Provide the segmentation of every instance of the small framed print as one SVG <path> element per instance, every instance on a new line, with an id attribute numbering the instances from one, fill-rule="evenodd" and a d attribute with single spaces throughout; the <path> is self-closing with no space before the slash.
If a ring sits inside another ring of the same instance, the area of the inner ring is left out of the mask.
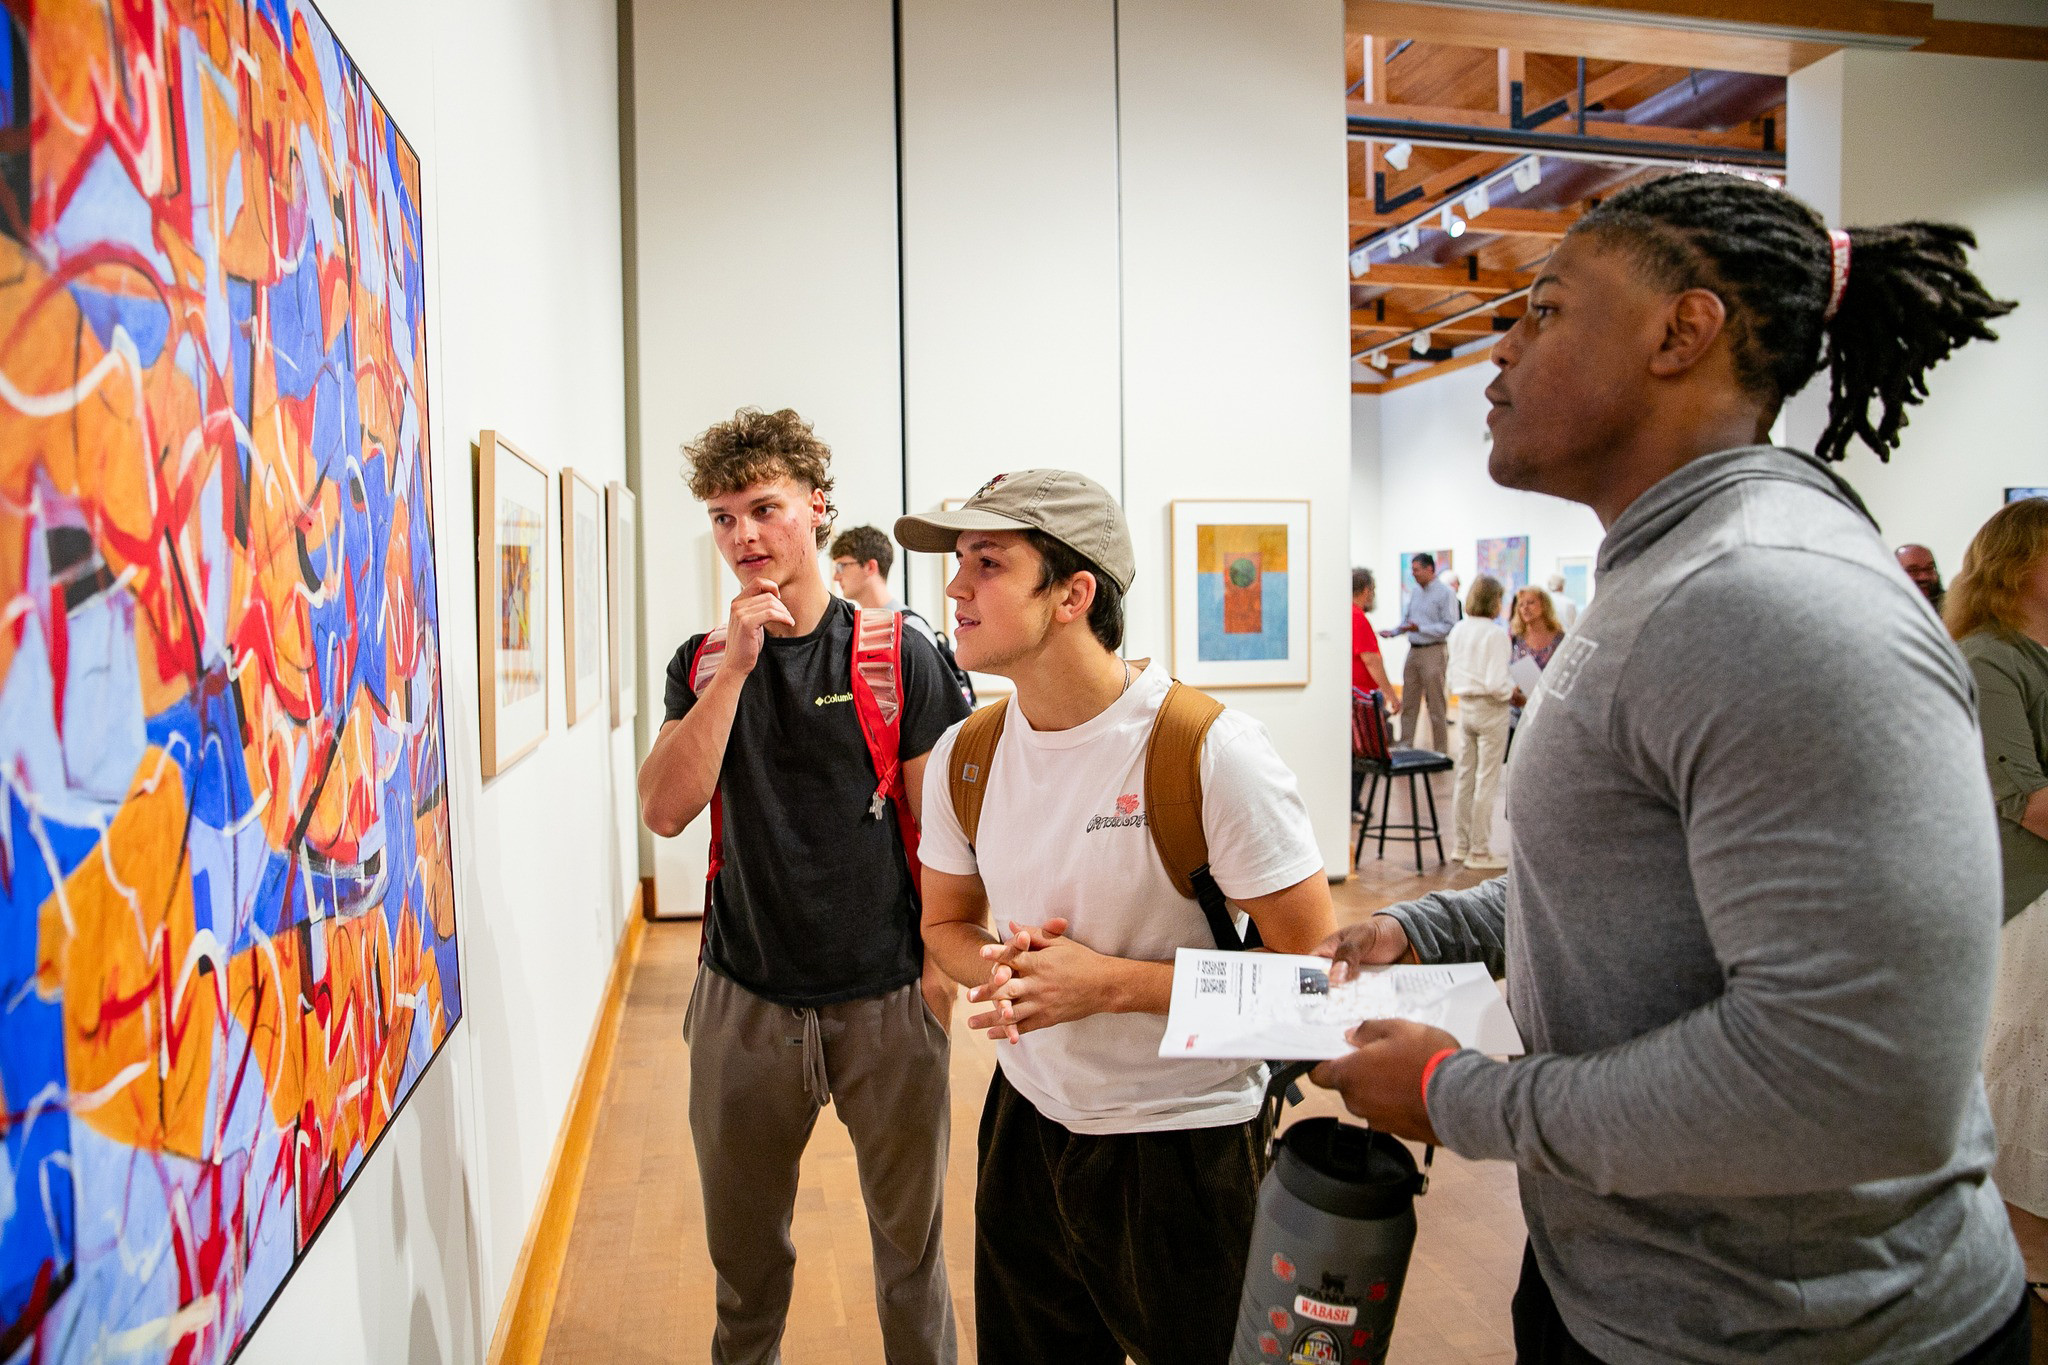
<path id="1" fill-rule="evenodd" d="M 606 556 L 609 587 L 608 637 L 610 673 L 610 720 L 614 729 L 636 717 L 638 708 L 637 555 L 637 498 L 624 484 L 614 481 L 605 488 Z"/>
<path id="2" fill-rule="evenodd" d="M 1307 500 L 1177 500 L 1172 503 L 1172 606 L 1174 675 L 1196 687 L 1300 687 L 1309 683 L 1309 504 Z"/>
<path id="3" fill-rule="evenodd" d="M 552 479 L 549 472 L 496 431 L 482 430 L 477 444 L 478 590 L 479 664 L 482 776 L 488 779 L 539 745 L 548 730 L 548 656 L 546 626 L 547 525 Z"/>
<path id="4" fill-rule="evenodd" d="M 598 488 L 567 467 L 561 473 L 561 524 L 567 719 L 571 726 L 586 717 L 597 705 L 601 693 L 607 622 L 605 613 L 604 506 Z"/>

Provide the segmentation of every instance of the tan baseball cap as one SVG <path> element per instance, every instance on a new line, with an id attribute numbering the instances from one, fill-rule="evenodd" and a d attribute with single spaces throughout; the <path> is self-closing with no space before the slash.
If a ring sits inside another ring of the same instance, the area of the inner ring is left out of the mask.
<path id="1" fill-rule="evenodd" d="M 1033 469 L 995 475 L 957 510 L 898 518 L 894 528 L 895 538 L 907 550 L 937 553 L 954 551 L 960 533 L 973 530 L 1038 530 L 1057 540 L 1098 568 L 1127 593 L 1136 572 L 1130 533 L 1121 507 L 1105 488 L 1079 473 L 1053 469 Z"/>

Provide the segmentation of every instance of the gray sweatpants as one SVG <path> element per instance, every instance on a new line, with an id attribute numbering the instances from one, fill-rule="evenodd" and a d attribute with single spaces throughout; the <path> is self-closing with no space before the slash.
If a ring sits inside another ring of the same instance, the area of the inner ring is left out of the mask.
<path id="1" fill-rule="evenodd" d="M 709 1252 L 716 1272 L 717 1325 L 709 1356 L 714 1365 L 776 1365 L 792 1290 L 795 1256 L 790 1230 L 801 1156 L 823 1104 L 835 1101 L 852 1138 L 870 1228 L 878 1312 L 888 1365 L 954 1365 L 956 1334 L 941 1238 L 941 1202 L 950 1130 L 948 1036 L 913 983 L 884 995 L 812 1009 L 796 1009 L 767 1002 L 708 967 L 700 967 L 683 1028 L 691 1060 L 690 1120 L 702 1187 Z"/>

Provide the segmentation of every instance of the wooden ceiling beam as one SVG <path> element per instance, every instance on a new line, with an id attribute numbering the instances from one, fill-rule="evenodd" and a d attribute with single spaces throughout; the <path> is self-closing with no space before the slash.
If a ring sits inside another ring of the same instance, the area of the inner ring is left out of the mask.
<path id="1" fill-rule="evenodd" d="M 1369 383 L 1353 380 L 1351 387 L 1352 394 L 1384 394 L 1414 385 L 1442 375 L 1489 362 L 1491 358 L 1491 347 L 1477 348 L 1469 353 L 1430 363 L 1422 368 L 1393 376 L 1379 383 Z"/>
<path id="2" fill-rule="evenodd" d="M 1521 315 L 1519 311 L 1505 307 L 1495 313 L 1481 314 L 1451 322 L 1440 322 L 1428 316 L 1403 310 L 1387 309 L 1383 316 L 1375 309 L 1357 309 L 1351 313 L 1351 330 L 1354 336 L 1382 333 L 1399 336 L 1422 330 L 1446 337 L 1470 338 L 1493 335 L 1508 329 L 1494 326 L 1494 316 L 1506 317 L 1511 322 Z"/>
<path id="3" fill-rule="evenodd" d="M 1374 287 L 1398 289 L 1429 289 L 1447 292 L 1463 292 L 1481 296 L 1494 296 L 1526 288 L 1530 281 L 1526 276 L 1508 271 L 1400 264 L 1385 264 L 1374 262 L 1367 274 L 1352 279 L 1353 287 Z"/>
<path id="4" fill-rule="evenodd" d="M 1467 221 L 1471 232 L 1505 236 L 1523 236 L 1561 239 L 1580 216 L 1580 210 L 1538 210 L 1498 207 Z M 1354 235 L 1363 232 L 1381 232 L 1409 221 L 1414 217 L 1413 205 L 1393 214 L 1376 214 L 1369 199 L 1351 199 L 1349 221 Z M 1426 228 L 1436 226 L 1439 210 L 1434 210 L 1419 225 Z"/>
<path id="5" fill-rule="evenodd" d="M 1611 118 L 1589 120 L 1586 131 L 1604 138 L 1699 147 L 1766 151 L 1758 137 L 1743 129 L 1720 131 L 1668 127 L 1654 124 L 1630 124 Z M 1351 100 L 1347 102 L 1347 117 L 1397 122 L 1408 122 L 1491 131 L 1506 131 L 1512 127 L 1507 115 L 1452 107 L 1378 103 Z"/>
<path id="6" fill-rule="evenodd" d="M 1532 15 L 1390 0 L 1346 0 L 1346 30 L 1481 48 L 1510 47 L 1547 54 L 1785 76 L 1841 49 L 1836 45 L 1791 38 L 1760 37 L 1717 31 L 1689 30 L 1639 22 L 1618 9 L 1612 19 L 1569 14 Z M 1685 0 L 1644 0 L 1637 7 L 1653 11 L 1717 8 L 1719 0 L 1700 4 Z M 1843 0 L 1826 0 L 1830 8 Z"/>

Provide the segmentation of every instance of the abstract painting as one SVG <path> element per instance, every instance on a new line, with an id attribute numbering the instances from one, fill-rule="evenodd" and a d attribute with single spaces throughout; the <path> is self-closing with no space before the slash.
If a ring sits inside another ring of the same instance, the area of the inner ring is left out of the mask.
<path id="1" fill-rule="evenodd" d="M 0 1360 L 218 1365 L 239 1352 L 461 1016 L 435 560 L 420 162 L 318 11 L 302 0 L 119 5 L 5 0 L 0 54 L 0 826 Z"/>
<path id="2" fill-rule="evenodd" d="M 566 700 L 568 721 L 572 725 L 594 709 L 599 699 L 605 650 L 603 504 L 598 488 L 566 468 L 561 473 Z"/>
<path id="3" fill-rule="evenodd" d="M 1478 539 L 1476 557 L 1477 575 L 1491 575 L 1503 586 L 1503 617 L 1516 591 L 1529 584 L 1529 538 L 1525 536 Z"/>
<path id="4" fill-rule="evenodd" d="M 1403 621 L 1407 617 L 1416 588 L 1412 567 L 1416 554 L 1425 552 L 1401 552 L 1399 556 L 1398 579 L 1400 587 L 1400 602 Z M 1433 556 L 1436 573 L 1441 577 L 1453 574 L 1455 570 L 1453 551 L 1449 549 L 1426 551 Z"/>
<path id="5" fill-rule="evenodd" d="M 608 483 L 605 493 L 608 594 L 608 648 L 610 672 L 610 722 L 614 729 L 637 715 L 638 650 L 637 645 L 637 499 L 623 483 Z"/>
<path id="6" fill-rule="evenodd" d="M 477 444 L 478 571 L 478 652 L 483 776 L 494 777 L 539 744 L 548 729 L 546 609 L 547 516 L 554 476 L 496 431 L 484 430 Z"/>
<path id="7" fill-rule="evenodd" d="M 1558 565 L 1565 584 L 1562 595 L 1572 601 L 1582 610 L 1591 603 L 1594 585 L 1593 562 L 1592 557 L 1581 556 L 1559 558 Z"/>
<path id="8" fill-rule="evenodd" d="M 1228 501 L 1180 500 L 1173 504 L 1174 675 L 1195 686 L 1300 686 L 1308 682 L 1307 618 L 1308 606 L 1308 504 L 1301 500 Z"/>
<path id="9" fill-rule="evenodd" d="M 2006 487 L 2004 491 L 2004 502 L 2011 503 L 2037 498 L 2048 497 L 2048 487 Z"/>

